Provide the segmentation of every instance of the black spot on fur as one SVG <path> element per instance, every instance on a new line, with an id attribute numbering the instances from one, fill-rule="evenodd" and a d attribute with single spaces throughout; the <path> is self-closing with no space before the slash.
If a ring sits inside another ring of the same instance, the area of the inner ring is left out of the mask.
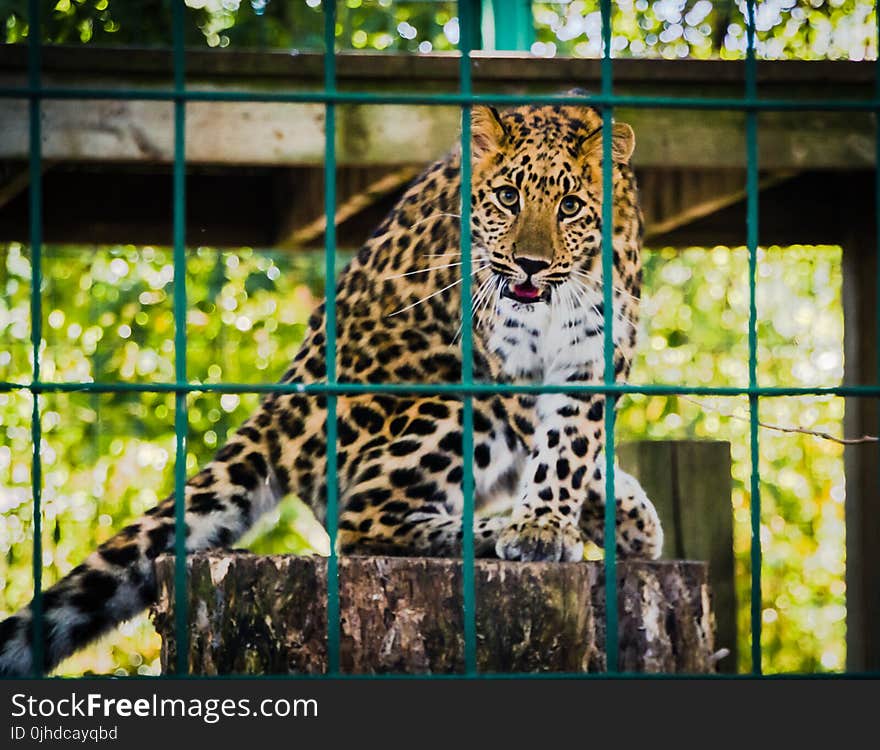
<path id="1" fill-rule="evenodd" d="M 230 442 L 220 449 L 214 458 L 219 461 L 225 461 L 233 458 L 239 455 L 245 447 L 241 442 Z"/>
<path id="2" fill-rule="evenodd" d="M 579 437 L 574 439 L 571 443 L 571 447 L 574 454 L 579 457 L 585 457 L 588 448 L 586 439 Z"/>
<path id="3" fill-rule="evenodd" d="M 435 482 L 425 482 L 408 487 L 404 490 L 407 497 L 416 500 L 427 500 L 432 499 L 437 492 L 437 486 Z"/>
<path id="4" fill-rule="evenodd" d="M 151 529 L 147 533 L 149 543 L 145 554 L 148 559 L 154 559 L 168 548 L 174 530 L 174 526 L 170 524 L 164 524 Z"/>
<path id="5" fill-rule="evenodd" d="M 126 567 L 134 562 L 138 559 L 140 554 L 138 548 L 134 542 L 131 542 L 123 545 L 106 546 L 99 549 L 100 556 L 106 561 L 112 565 L 120 567 Z"/>
<path id="6" fill-rule="evenodd" d="M 473 416 L 474 428 L 475 432 L 484 433 L 489 432 L 492 426 L 490 421 L 484 414 L 479 411 L 475 410 Z"/>
<path id="7" fill-rule="evenodd" d="M 485 444 L 480 444 L 475 447 L 474 456 L 477 464 L 479 468 L 486 468 L 490 462 L 490 452 L 489 447 Z"/>
<path id="8" fill-rule="evenodd" d="M 389 476 L 392 484 L 397 487 L 406 487 L 417 483 L 421 481 L 423 477 L 422 473 L 418 470 L 413 468 L 399 468 L 391 471 Z"/>
<path id="9" fill-rule="evenodd" d="M 379 432 L 382 428 L 384 423 L 384 419 L 382 415 L 376 411 L 368 407 L 361 405 L 357 405 L 351 408 L 350 414 L 355 423 L 372 434 Z"/>
<path id="10" fill-rule="evenodd" d="M 392 420 L 389 426 L 389 429 L 392 435 L 395 436 L 400 435 L 406 426 L 408 421 L 407 417 L 403 416 L 399 416 Z"/>
<path id="11" fill-rule="evenodd" d="M 268 475 L 268 469 L 264 456 L 255 451 L 247 454 L 246 459 L 250 464 L 259 477 L 265 479 Z"/>
<path id="12" fill-rule="evenodd" d="M 557 476 L 561 480 L 567 478 L 570 472 L 570 468 L 569 463 L 567 459 L 562 458 L 562 459 L 557 460 L 556 467 Z"/>
<path id="13" fill-rule="evenodd" d="M 434 433 L 437 427 L 436 423 L 427 419 L 417 418 L 411 420 L 405 429 L 403 434 L 429 435 Z"/>
<path id="14" fill-rule="evenodd" d="M 431 402 L 422 402 L 418 408 L 418 412 L 423 415 L 440 419 L 445 419 L 449 417 L 449 410 L 447 406 L 441 403 Z"/>
<path id="15" fill-rule="evenodd" d="M 350 426 L 347 421 L 341 418 L 337 418 L 337 433 L 341 446 L 348 446 L 355 442 L 359 436 L 359 433 Z"/>
<path id="16" fill-rule="evenodd" d="M 256 429 L 247 425 L 242 427 L 238 430 L 238 434 L 247 437 L 251 442 L 259 443 L 261 437 L 260 432 Z"/>
<path id="17" fill-rule="evenodd" d="M 521 415 L 515 415 L 514 420 L 517 427 L 521 432 L 527 435 L 532 435 L 535 431 L 534 425 L 528 420 Z"/>
<path id="18" fill-rule="evenodd" d="M 255 489 L 258 484 L 258 478 L 255 473 L 253 468 L 247 464 L 239 462 L 228 466 L 229 479 L 231 483 L 243 487 L 249 491 Z"/>
<path id="19" fill-rule="evenodd" d="M 80 581 L 80 588 L 70 599 L 71 603 L 81 611 L 89 613 L 104 609 L 109 599 L 111 599 L 118 589 L 119 583 L 113 576 L 103 571 L 91 570 L 84 574 Z"/>
<path id="20" fill-rule="evenodd" d="M 544 482 L 547 477 L 548 467 L 546 463 L 541 463 L 537 468 L 534 477 L 534 483 L 539 484 Z"/>
<path id="21" fill-rule="evenodd" d="M 378 464 L 372 464 L 364 469 L 357 477 L 356 483 L 360 484 L 365 483 L 379 476 L 383 468 Z"/>
<path id="22" fill-rule="evenodd" d="M 433 452 L 423 455 L 420 460 L 420 466 L 432 472 L 438 472 L 447 468 L 451 464 L 451 459 L 447 454 Z"/>
<path id="23" fill-rule="evenodd" d="M 279 420 L 282 431 L 290 438 L 297 438 L 302 435 L 304 428 L 304 423 L 302 419 L 289 411 L 281 411 Z"/>
<path id="24" fill-rule="evenodd" d="M 188 506 L 189 511 L 197 514 L 204 515 L 217 511 L 222 511 L 225 507 L 214 492 L 197 492 L 190 496 Z"/>
<path id="25" fill-rule="evenodd" d="M 417 451 L 421 446 L 420 442 L 413 440 L 397 440 L 389 446 L 389 453 L 394 456 L 402 456 L 409 455 Z"/>
<path id="26" fill-rule="evenodd" d="M 457 431 L 448 433 L 440 440 L 439 447 L 443 450 L 462 457 L 462 433 Z"/>

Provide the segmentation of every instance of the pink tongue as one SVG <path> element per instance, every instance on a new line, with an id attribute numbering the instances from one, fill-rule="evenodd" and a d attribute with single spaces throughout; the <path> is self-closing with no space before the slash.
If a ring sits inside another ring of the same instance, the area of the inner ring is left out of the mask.
<path id="1" fill-rule="evenodd" d="M 535 299 L 539 297 L 540 293 L 538 289 L 527 282 L 526 284 L 516 285 L 512 288 L 515 294 L 520 297 L 528 299 Z"/>

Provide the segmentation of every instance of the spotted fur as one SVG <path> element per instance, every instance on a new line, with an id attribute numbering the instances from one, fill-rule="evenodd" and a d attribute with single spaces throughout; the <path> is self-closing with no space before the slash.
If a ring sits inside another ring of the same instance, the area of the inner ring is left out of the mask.
<path id="1" fill-rule="evenodd" d="M 601 115 L 589 107 L 522 107 L 503 114 L 478 106 L 472 113 L 472 209 L 474 378 L 495 383 L 593 383 L 602 380 L 604 328 L 601 255 L 602 155 Z M 337 289 L 338 379 L 356 383 L 460 381 L 462 366 L 460 340 L 459 151 L 430 166 L 412 185 L 341 276 Z M 604 504 L 604 396 L 591 394 L 478 395 L 474 411 L 474 467 L 478 520 L 474 531 L 477 553 L 512 560 L 581 560 L 584 537 L 602 543 Z M 461 546 L 462 404 L 458 397 L 379 394 L 338 398 L 339 552 L 457 556 Z M 218 453 L 185 487 L 187 550 L 229 546 L 284 495 L 295 492 L 324 520 L 326 488 L 326 398 L 295 393 L 270 395 Z M 170 497 L 108 541 L 44 595 L 46 669 L 149 605 L 156 595 L 152 560 L 173 547 L 174 497 Z M 635 139 L 627 124 L 613 127 L 613 329 L 615 370 L 619 380 L 626 379 L 635 342 L 640 284 L 641 219 L 630 161 Z M 617 471 L 617 550 L 620 555 L 657 557 L 663 535 L 654 509 L 634 478 Z M 31 616 L 28 608 L 0 623 L 0 674 L 26 674 L 32 669 L 30 651 Z M 282 382 L 315 383 L 325 378 L 324 305 L 311 316 L 304 342 Z"/>

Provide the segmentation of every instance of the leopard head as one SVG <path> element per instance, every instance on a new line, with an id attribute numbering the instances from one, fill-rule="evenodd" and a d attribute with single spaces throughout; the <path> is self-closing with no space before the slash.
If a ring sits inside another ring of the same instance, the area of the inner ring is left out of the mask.
<path id="1" fill-rule="evenodd" d="M 492 107 L 480 106 L 472 109 L 472 230 L 474 261 L 480 286 L 494 287 L 496 301 L 502 298 L 508 306 L 527 308 L 577 298 L 581 288 L 601 289 L 603 147 L 602 116 L 595 108 L 584 106 L 521 107 L 502 114 Z M 619 230 L 636 237 L 640 230 L 634 183 L 629 165 L 635 142 L 631 126 L 617 122 L 611 129 L 615 184 L 615 253 L 622 252 L 627 242 L 618 243 Z M 631 182 L 632 201 L 618 201 L 618 196 L 628 188 L 620 180 Z M 491 305 L 487 303 L 476 312 L 492 318 Z"/>

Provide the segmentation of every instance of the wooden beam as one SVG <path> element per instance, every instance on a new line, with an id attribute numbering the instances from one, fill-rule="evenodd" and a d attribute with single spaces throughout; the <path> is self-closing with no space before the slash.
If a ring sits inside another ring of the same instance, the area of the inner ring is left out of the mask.
<path id="1" fill-rule="evenodd" d="M 651 170 L 640 178 L 641 194 L 646 197 L 643 201 L 646 225 L 645 238 L 648 242 L 743 201 L 746 197 L 743 171 L 720 171 L 680 170 Z M 766 175 L 759 180 L 759 190 L 764 190 L 789 180 L 796 175 L 796 171 L 785 171 Z"/>
<path id="2" fill-rule="evenodd" d="M 846 486 L 846 535 L 847 669 L 853 671 L 880 671 L 880 476 L 877 444 L 846 446 L 844 451 Z M 877 360 L 877 240 L 873 207 L 873 190 L 861 191 L 840 191 L 834 198 L 838 210 L 849 227 L 843 246 L 843 279 L 845 383 L 862 385 L 878 383 Z M 847 398 L 845 404 L 844 432 L 848 435 L 878 434 L 880 423 L 878 416 L 878 400 L 873 398 Z"/>
<path id="3" fill-rule="evenodd" d="M 322 166 L 324 155 L 324 106 L 315 104 L 194 102 L 187 106 L 186 137 L 188 163 L 206 165 Z M 153 101 L 79 101 L 56 100 L 43 103 L 43 157 L 57 161 L 167 164 L 173 161 L 172 104 Z M 433 161 L 448 150 L 458 138 L 460 114 L 457 108 L 421 105 L 355 105 L 338 107 L 337 148 L 339 166 L 399 166 Z M 615 115 L 635 128 L 637 142 L 635 164 L 642 167 L 705 168 L 745 168 L 746 153 L 743 115 L 733 112 L 706 112 L 698 114 L 681 110 L 650 110 L 620 108 Z M 874 160 L 874 129 L 870 116 L 857 113 L 820 112 L 804 113 L 777 112 L 761 115 L 759 157 L 763 170 L 871 168 Z M 25 160 L 30 152 L 26 102 L 5 100 L 0 103 L 0 160 Z"/>
<path id="4" fill-rule="evenodd" d="M 384 175 L 373 181 L 362 190 L 347 198 L 337 205 L 334 220 L 337 227 L 374 204 L 380 199 L 397 190 L 409 182 L 421 171 L 421 167 L 405 166 Z M 303 226 L 293 229 L 287 236 L 280 239 L 277 244 L 280 248 L 290 247 L 294 248 L 307 246 L 313 244 L 326 232 L 326 214 L 322 214 Z"/>
<path id="5" fill-rule="evenodd" d="M 0 211 L 25 191 L 28 190 L 31 182 L 29 165 L 24 165 L 16 163 L 5 165 L 0 165 L 0 170 L 3 174 L 0 178 Z M 41 163 L 41 174 L 44 175 L 53 165 L 44 159 Z"/>
<path id="6" fill-rule="evenodd" d="M 820 244 L 842 244 L 846 238 L 847 223 L 836 202 L 841 195 L 850 195 L 859 191 L 871 191 L 872 173 L 865 171 L 844 172 L 806 171 L 779 184 L 768 187 L 761 193 L 759 203 L 759 244 L 764 245 Z M 710 215 L 700 218 L 661 235 L 655 233 L 649 242 L 653 246 L 683 247 L 724 245 L 731 246 L 746 245 L 746 201 L 741 200 Z"/>
<path id="7" fill-rule="evenodd" d="M 206 49 L 187 49 L 187 76 L 212 82 L 254 80 L 266 83 L 282 81 L 286 86 L 323 85 L 323 54 L 314 52 L 262 51 Z M 344 51 L 337 53 L 337 80 L 347 88 L 354 84 L 369 86 L 379 83 L 401 89 L 424 90 L 425 85 L 443 86 L 448 90 L 458 90 L 459 56 L 454 52 L 415 54 L 380 52 Z M 129 77 L 153 84 L 170 84 L 174 75 L 171 49 L 125 47 L 121 48 L 78 45 L 51 45 L 43 49 L 41 71 L 50 78 L 57 76 Z M 872 94 L 875 67 L 870 62 L 828 61 L 765 61 L 758 66 L 757 79 L 764 95 L 785 91 L 792 95 L 836 96 L 850 98 Z M 569 57 L 540 58 L 523 52 L 474 51 L 473 76 L 475 82 L 486 84 L 555 86 L 560 81 L 578 81 L 590 87 L 601 80 L 601 60 Z M 614 82 L 628 91 L 633 87 L 713 85 L 728 86 L 731 94 L 741 95 L 746 75 L 744 61 L 639 59 L 619 59 L 614 62 Z M 4 45 L 0 47 L 0 74 L 17 74 L 24 80 L 27 69 L 27 47 L 20 45 Z"/>

